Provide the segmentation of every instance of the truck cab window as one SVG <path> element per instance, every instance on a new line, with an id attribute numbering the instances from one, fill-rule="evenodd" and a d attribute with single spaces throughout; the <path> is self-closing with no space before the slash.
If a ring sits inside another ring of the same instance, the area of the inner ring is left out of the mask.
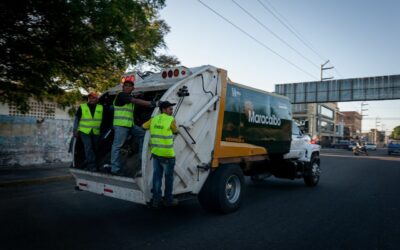
<path id="1" fill-rule="evenodd" d="M 292 135 L 301 136 L 302 134 L 302 133 L 298 126 L 294 123 L 292 123 Z"/>

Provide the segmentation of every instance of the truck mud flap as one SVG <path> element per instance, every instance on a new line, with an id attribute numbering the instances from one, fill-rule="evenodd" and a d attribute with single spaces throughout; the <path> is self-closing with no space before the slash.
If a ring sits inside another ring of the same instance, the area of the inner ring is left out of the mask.
<path id="1" fill-rule="evenodd" d="M 98 173 L 85 171 L 76 169 L 70 169 L 71 174 L 73 175 L 76 181 L 76 185 L 80 190 L 87 191 L 107 196 L 125 200 L 141 204 L 146 204 L 144 193 L 142 192 L 134 179 L 126 177 L 114 176 L 107 174 Z"/>

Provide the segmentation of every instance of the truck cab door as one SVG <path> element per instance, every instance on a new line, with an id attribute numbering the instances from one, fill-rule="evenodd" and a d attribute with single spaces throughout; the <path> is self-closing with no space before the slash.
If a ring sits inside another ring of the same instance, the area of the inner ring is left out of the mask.
<path id="1" fill-rule="evenodd" d="M 297 159 L 303 157 L 305 152 L 307 141 L 307 136 L 303 134 L 297 125 L 293 122 L 292 125 L 292 138 L 291 143 L 290 152 L 285 155 L 284 158 L 287 159 Z"/>

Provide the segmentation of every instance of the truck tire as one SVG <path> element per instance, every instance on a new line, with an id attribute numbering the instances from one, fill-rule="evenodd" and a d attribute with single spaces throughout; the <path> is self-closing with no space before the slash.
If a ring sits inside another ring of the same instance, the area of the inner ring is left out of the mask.
<path id="1" fill-rule="evenodd" d="M 242 200 L 244 189 L 244 177 L 242 171 L 239 166 L 235 165 L 225 165 L 219 167 L 213 172 L 210 175 L 208 179 L 202 189 L 199 195 L 199 201 L 201 205 L 205 210 L 215 212 L 224 213 L 224 214 L 233 212 L 237 210 L 240 206 Z"/>
<path id="2" fill-rule="evenodd" d="M 313 155 L 310 162 L 306 167 L 304 175 L 304 181 L 307 186 L 312 187 L 316 186 L 318 184 L 320 177 L 320 160 L 318 156 L 314 155 Z"/>

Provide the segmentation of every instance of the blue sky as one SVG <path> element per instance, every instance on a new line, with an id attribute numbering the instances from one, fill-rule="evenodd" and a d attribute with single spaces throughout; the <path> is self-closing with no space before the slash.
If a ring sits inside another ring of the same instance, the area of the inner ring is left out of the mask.
<path id="1" fill-rule="evenodd" d="M 233 81 L 272 92 L 275 84 L 318 80 L 320 76 L 319 65 L 329 59 L 331 63 L 326 66 L 333 66 L 337 69 L 326 71 L 325 77 L 334 75 L 335 79 L 400 74 L 399 60 L 400 56 L 400 1 L 396 0 L 373 1 L 369 0 L 260 0 L 261 4 L 256 0 L 200 0 L 260 42 L 256 42 L 208 9 L 197 0 L 166 0 L 166 7 L 160 12 L 160 17 L 166 21 L 171 28 L 171 32 L 166 36 L 167 52 L 178 57 L 183 65 L 191 67 L 209 64 L 228 70 L 228 75 Z M 376 117 L 380 118 L 379 129 L 390 130 L 395 126 L 400 125 L 400 100 L 368 102 L 364 109 L 368 109 L 366 118 L 363 122 L 363 130 L 365 131 L 375 127 Z M 276 19 L 264 6 L 277 10 L 313 49 L 308 48 Z M 341 111 L 354 110 L 360 111 L 361 102 L 339 103 Z M 265 26 L 259 24 L 242 10 L 238 5 L 245 9 Z M 270 29 L 276 36 L 265 30 Z M 295 51 L 288 46 L 284 42 L 290 45 Z"/>

